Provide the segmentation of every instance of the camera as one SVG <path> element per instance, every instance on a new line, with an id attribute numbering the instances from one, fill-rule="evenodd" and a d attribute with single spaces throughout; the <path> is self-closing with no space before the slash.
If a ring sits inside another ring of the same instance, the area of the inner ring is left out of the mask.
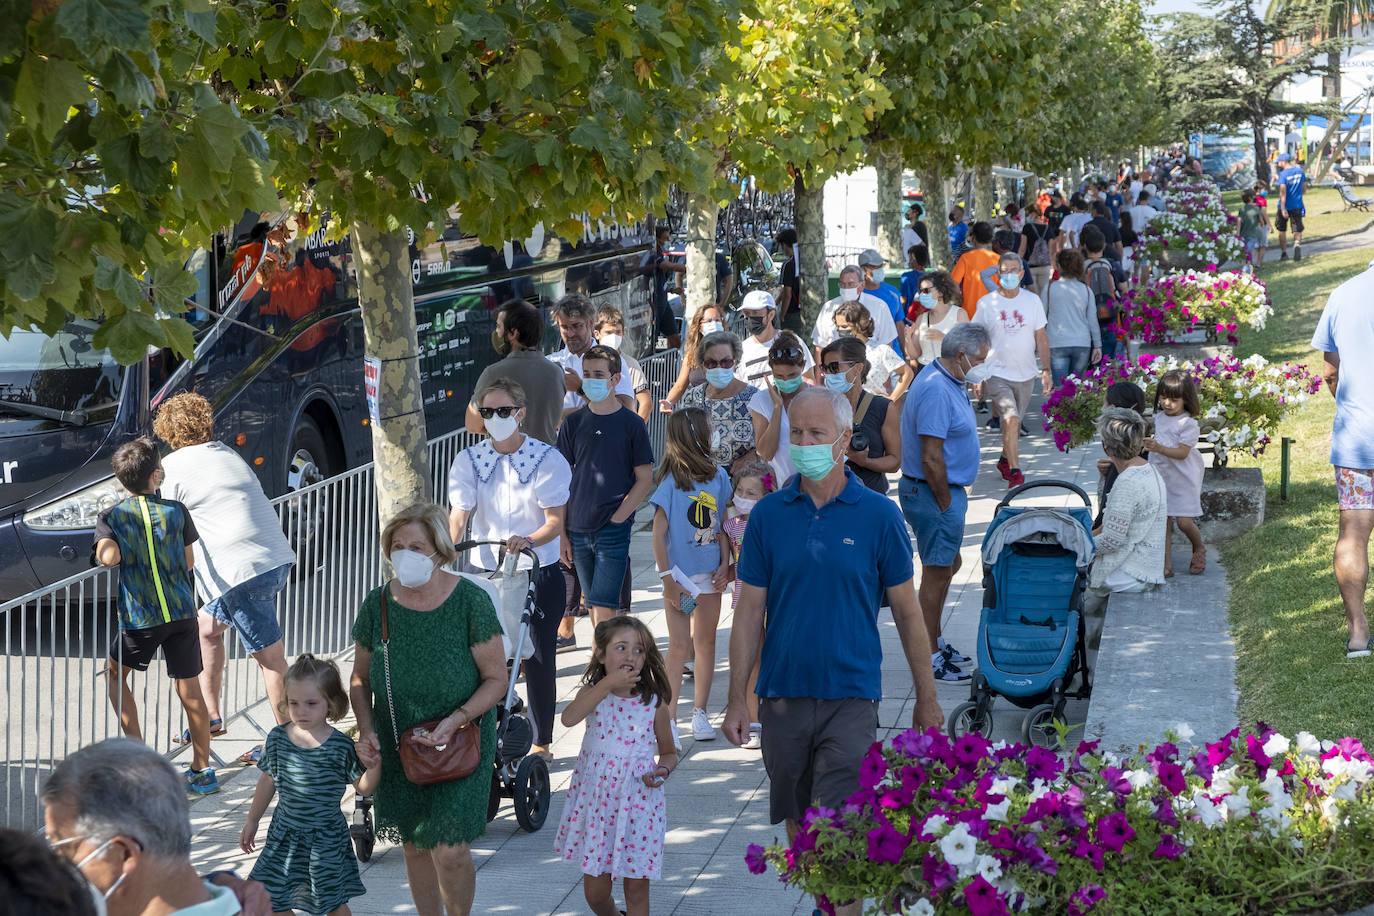
<path id="1" fill-rule="evenodd" d="M 869 450 L 870 444 L 868 436 L 865 430 L 857 425 L 853 427 L 850 446 L 850 450 L 865 452 Z"/>

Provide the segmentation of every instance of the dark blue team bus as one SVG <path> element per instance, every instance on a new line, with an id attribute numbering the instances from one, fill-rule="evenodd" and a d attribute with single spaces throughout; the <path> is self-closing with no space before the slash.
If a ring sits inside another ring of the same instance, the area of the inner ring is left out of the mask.
<path id="1" fill-rule="evenodd" d="M 243 221 L 219 234 L 214 251 L 200 251 L 187 263 L 200 287 L 187 316 L 196 328 L 195 357 L 183 360 L 165 349 L 128 368 L 91 344 L 95 323 L 74 318 L 55 336 L 19 329 L 0 341 L 0 602 L 87 569 L 96 515 L 125 495 L 111 475 L 109 460 L 118 445 L 150 429 L 150 415 L 168 395 L 192 389 L 208 397 L 216 412 L 216 434 L 252 465 L 270 497 L 371 461 L 371 438 L 363 379 L 363 331 L 349 242 L 326 242 L 328 225 L 295 216 L 247 214 Z M 619 308 L 626 318 L 624 351 L 641 356 L 652 350 L 651 277 L 644 264 L 653 242 L 645 224 L 626 227 L 585 220 L 582 237 L 569 241 L 536 229 L 530 237 L 495 248 L 463 235 L 452 222 L 438 241 L 421 249 L 412 237 L 410 253 L 426 420 L 431 438 L 461 427 L 477 375 L 496 355 L 490 342 L 497 304 L 517 295 L 544 307 L 574 291 Z M 551 323 L 547 345 L 561 347 Z"/>

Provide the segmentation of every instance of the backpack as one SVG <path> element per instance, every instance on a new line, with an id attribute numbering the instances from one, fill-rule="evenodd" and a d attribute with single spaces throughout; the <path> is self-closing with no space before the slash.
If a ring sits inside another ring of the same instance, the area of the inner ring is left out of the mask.
<path id="1" fill-rule="evenodd" d="M 1038 227 L 1039 234 L 1034 243 L 1027 259 L 1027 266 L 1034 267 L 1050 266 L 1050 256 L 1048 242 L 1050 230 L 1046 224 Z"/>
<path id="2" fill-rule="evenodd" d="M 1104 258 L 1088 262 L 1088 285 L 1094 297 L 1099 323 L 1107 323 L 1117 318 L 1118 304 L 1115 279 L 1110 263 Z"/>

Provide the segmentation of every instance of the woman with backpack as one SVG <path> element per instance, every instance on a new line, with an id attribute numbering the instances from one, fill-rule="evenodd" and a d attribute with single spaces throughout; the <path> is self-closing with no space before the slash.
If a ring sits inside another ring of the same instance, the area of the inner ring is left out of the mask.
<path id="1" fill-rule="evenodd" d="M 1041 298 L 1043 302 L 1047 304 L 1048 289 L 1052 273 L 1051 242 L 1058 235 L 1059 230 L 1050 226 L 1039 204 L 1032 204 L 1027 206 L 1025 213 L 1025 223 L 1021 231 L 1021 237 L 1017 252 L 1030 270 L 1034 283 L 1034 289 Z"/>
<path id="2" fill-rule="evenodd" d="M 1089 366 L 1101 358 L 1101 333 L 1098 321 L 1095 299 L 1088 285 L 1083 255 L 1077 249 L 1063 249 L 1057 257 L 1059 278 L 1049 284 L 1046 309 L 1047 319 L 1046 333 L 1049 339 L 1052 382 L 1057 389 L 1069 374 L 1083 378 Z"/>

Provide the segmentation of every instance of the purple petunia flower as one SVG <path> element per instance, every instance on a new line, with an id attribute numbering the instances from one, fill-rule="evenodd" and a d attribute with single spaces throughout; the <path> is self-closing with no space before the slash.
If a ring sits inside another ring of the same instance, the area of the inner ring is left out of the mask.
<path id="1" fill-rule="evenodd" d="M 977 875 L 963 890 L 965 902 L 971 916 L 1007 916 L 1008 912 L 1005 902 L 996 888 L 981 875 Z"/>
<path id="2" fill-rule="evenodd" d="M 764 849 L 761 845 L 755 844 L 750 844 L 746 850 L 745 857 L 745 862 L 751 874 L 758 875 L 762 874 L 767 870 L 767 865 L 764 854 Z"/>
<path id="3" fill-rule="evenodd" d="M 1186 847 L 1177 842 L 1172 834 L 1164 834 L 1159 844 L 1152 854 L 1154 858 L 1176 859 L 1186 851 Z"/>
<path id="4" fill-rule="evenodd" d="M 861 762 L 859 776 L 859 784 L 862 789 L 870 790 L 877 786 L 887 772 L 887 765 L 881 751 L 881 746 L 875 744 L 864 757 Z"/>
<path id="5" fill-rule="evenodd" d="M 894 829 L 889 822 L 882 818 L 876 818 L 877 826 L 867 832 L 868 846 L 868 856 L 871 861 L 879 863 L 892 864 L 900 862 L 910 838 Z"/>
<path id="6" fill-rule="evenodd" d="M 1127 842 L 1135 836 L 1135 831 L 1124 813 L 1115 812 L 1100 819 L 1096 824 L 1095 833 L 1096 840 L 1103 848 L 1119 853 Z"/>
<path id="7" fill-rule="evenodd" d="M 944 861 L 934 854 L 927 854 L 924 858 L 922 864 L 922 876 L 924 881 L 935 893 L 939 893 L 953 884 L 957 876 L 957 869 L 951 864 Z"/>

